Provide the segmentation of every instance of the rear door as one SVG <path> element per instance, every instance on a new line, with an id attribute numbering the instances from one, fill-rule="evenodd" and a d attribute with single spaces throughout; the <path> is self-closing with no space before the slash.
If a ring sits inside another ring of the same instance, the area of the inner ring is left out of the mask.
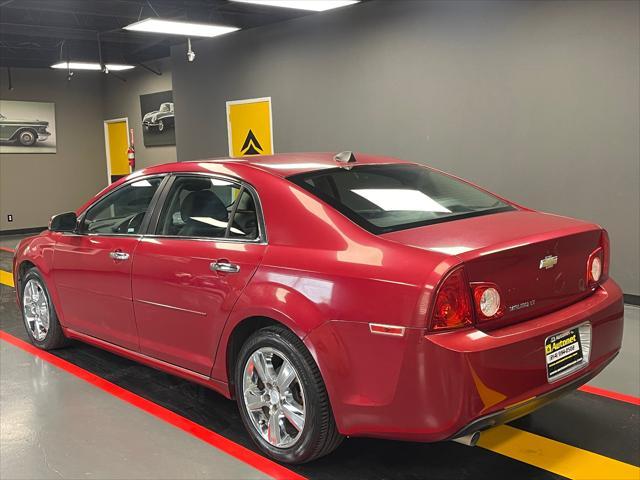
<path id="1" fill-rule="evenodd" d="M 255 190 L 236 181 L 205 175 L 178 175 L 173 178 L 162 202 L 156 209 L 155 234 L 144 236 L 137 248 L 133 266 L 132 283 L 135 313 L 139 330 L 141 352 L 145 354 L 205 375 L 210 374 L 218 343 L 225 322 L 237 299 L 257 268 L 263 256 L 266 245 L 259 205 Z"/>
<path id="2" fill-rule="evenodd" d="M 142 229 L 148 222 L 150 206 L 164 177 L 150 177 L 129 182 L 110 193 L 88 209 L 80 218 L 79 232 L 72 234 L 57 234 L 53 266 L 53 275 L 60 297 L 62 313 L 67 327 L 77 331 L 132 350 L 138 350 L 138 337 L 133 308 L 131 289 L 131 270 L 134 253 L 141 237 Z"/>

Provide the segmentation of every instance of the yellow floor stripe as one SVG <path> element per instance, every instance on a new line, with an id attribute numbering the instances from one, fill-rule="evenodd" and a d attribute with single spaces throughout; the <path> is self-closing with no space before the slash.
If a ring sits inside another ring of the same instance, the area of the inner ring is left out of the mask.
<path id="1" fill-rule="evenodd" d="M 640 468 L 635 466 L 534 434 L 506 425 L 502 425 L 482 432 L 478 446 L 543 469 L 573 479 L 597 480 L 595 479 L 612 480 L 625 479 L 636 480 L 640 479 Z"/>
<path id="2" fill-rule="evenodd" d="M 13 277 L 12 273 L 1 270 L 0 271 L 0 284 L 2 284 L 10 287 L 14 287 L 14 284 Z"/>

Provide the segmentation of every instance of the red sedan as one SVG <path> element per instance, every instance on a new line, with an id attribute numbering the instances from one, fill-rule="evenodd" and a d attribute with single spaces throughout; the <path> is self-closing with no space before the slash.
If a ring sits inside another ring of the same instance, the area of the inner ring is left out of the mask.
<path id="1" fill-rule="evenodd" d="M 526 414 L 595 377 L 617 354 L 621 345 L 623 322 L 622 293 L 608 274 L 609 244 L 607 233 L 598 225 L 524 208 L 458 178 L 421 165 L 392 159 L 344 152 L 340 154 L 299 154 L 176 163 L 141 170 L 109 186 L 77 211 L 53 217 L 48 231 L 23 241 L 16 251 L 14 270 L 18 299 L 30 339 L 38 348 L 53 349 L 77 339 L 199 383 L 237 400 L 246 429 L 263 452 L 282 462 L 300 463 L 325 455 L 338 446 L 344 436 L 365 436 L 430 442 L 451 439 L 473 445 L 482 430 Z"/>

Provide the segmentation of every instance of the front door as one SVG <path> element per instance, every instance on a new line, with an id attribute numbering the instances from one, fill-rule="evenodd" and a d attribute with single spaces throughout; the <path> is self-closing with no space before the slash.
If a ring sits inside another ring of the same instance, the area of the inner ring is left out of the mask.
<path id="1" fill-rule="evenodd" d="M 117 189 L 89 208 L 81 218 L 78 234 L 58 234 L 53 261 L 53 277 L 59 294 L 65 326 L 77 331 L 132 350 L 138 350 L 138 336 L 134 316 L 131 289 L 131 270 L 135 251 L 140 239 L 140 229 L 152 199 L 162 180 L 161 176 L 131 182 Z"/>
<path id="2" fill-rule="evenodd" d="M 140 335 L 140 349 L 142 353 L 205 375 L 210 374 L 219 339 L 226 320 L 235 303 L 261 261 L 264 251 L 253 194 L 237 183 L 206 176 L 185 176 L 176 177 L 170 189 L 158 220 L 156 235 L 145 236 L 138 245 L 134 260 L 132 281 L 135 313 Z"/>

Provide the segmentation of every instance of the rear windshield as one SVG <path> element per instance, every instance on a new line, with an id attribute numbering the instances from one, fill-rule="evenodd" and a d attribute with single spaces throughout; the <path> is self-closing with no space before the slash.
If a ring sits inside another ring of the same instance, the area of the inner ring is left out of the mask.
<path id="1" fill-rule="evenodd" d="M 513 210 L 513 207 L 495 197 L 461 181 L 421 166 L 405 164 L 365 165 L 304 173 L 288 177 L 293 182 L 323 200 L 372 233 L 379 234 L 452 220 Z"/>

